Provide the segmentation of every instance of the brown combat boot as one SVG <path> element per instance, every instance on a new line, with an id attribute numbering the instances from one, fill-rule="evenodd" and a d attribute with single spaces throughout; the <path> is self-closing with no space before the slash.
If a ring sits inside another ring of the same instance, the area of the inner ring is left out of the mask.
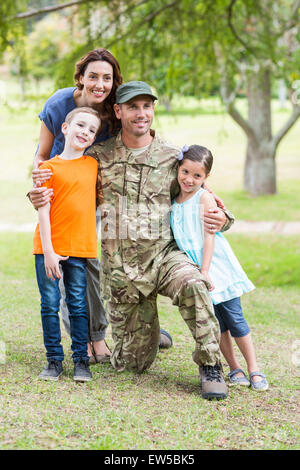
<path id="1" fill-rule="evenodd" d="M 223 377 L 222 369 L 221 365 L 218 364 L 214 366 L 203 365 L 199 367 L 200 377 L 201 381 L 202 397 L 209 400 L 214 399 L 225 399 L 228 394 L 228 390 Z"/>

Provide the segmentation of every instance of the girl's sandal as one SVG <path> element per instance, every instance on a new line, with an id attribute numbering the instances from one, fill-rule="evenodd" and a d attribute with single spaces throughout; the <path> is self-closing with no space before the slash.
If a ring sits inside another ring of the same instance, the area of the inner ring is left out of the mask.
<path id="1" fill-rule="evenodd" d="M 250 385 L 250 383 L 246 375 L 242 369 L 237 368 L 228 373 L 229 383 L 229 385 L 240 385 L 249 387 Z M 238 377 L 237 374 L 239 373 L 243 373 L 244 376 L 242 377 Z"/>
<path id="2" fill-rule="evenodd" d="M 258 371 L 256 371 L 249 374 L 251 386 L 252 390 L 257 391 L 263 391 L 267 390 L 269 386 L 266 378 L 265 374 L 262 373 Z M 262 377 L 262 380 L 258 382 L 254 382 L 253 380 L 253 376 L 258 376 Z"/>

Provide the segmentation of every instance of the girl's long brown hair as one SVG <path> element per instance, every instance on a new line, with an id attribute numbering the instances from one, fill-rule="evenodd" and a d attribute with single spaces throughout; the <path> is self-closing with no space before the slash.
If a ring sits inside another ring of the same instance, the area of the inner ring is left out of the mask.
<path id="1" fill-rule="evenodd" d="M 118 61 L 115 58 L 109 51 L 103 48 L 99 48 L 89 52 L 78 61 L 75 66 L 75 71 L 74 78 L 76 87 L 80 90 L 82 90 L 83 86 L 80 82 L 80 76 L 83 76 L 89 63 L 95 61 L 106 61 L 113 67 L 113 85 L 110 93 L 102 104 L 101 115 L 101 119 L 107 121 L 109 124 L 109 129 L 112 134 L 116 134 L 120 128 L 120 121 L 116 118 L 113 107 L 116 101 L 115 94 L 117 88 L 121 85 L 123 81 Z"/>
<path id="2" fill-rule="evenodd" d="M 187 150 L 183 152 L 183 158 L 177 162 L 179 167 L 183 164 L 186 159 L 188 159 L 192 161 L 201 163 L 204 166 L 206 175 L 210 173 L 213 163 L 213 157 L 210 151 L 210 150 L 205 147 L 197 145 L 190 145 Z"/>

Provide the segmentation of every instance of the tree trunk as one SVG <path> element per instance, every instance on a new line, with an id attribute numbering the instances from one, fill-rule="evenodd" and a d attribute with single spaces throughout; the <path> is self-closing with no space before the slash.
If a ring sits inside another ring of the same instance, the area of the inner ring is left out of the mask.
<path id="1" fill-rule="evenodd" d="M 251 74 L 248 79 L 248 121 L 253 131 L 253 136 L 248 135 L 246 159 L 244 173 L 244 189 L 249 192 L 254 196 L 265 194 L 272 194 L 276 193 L 276 179 L 275 148 L 272 140 L 271 117 L 271 87 L 270 74 L 268 70 L 260 70 L 255 74 Z"/>
<path id="2" fill-rule="evenodd" d="M 275 151 L 270 143 L 266 142 L 265 144 L 254 139 L 248 138 L 246 160 L 244 174 L 244 189 L 249 192 L 254 196 L 258 196 L 264 194 L 276 194 L 276 174 Z"/>

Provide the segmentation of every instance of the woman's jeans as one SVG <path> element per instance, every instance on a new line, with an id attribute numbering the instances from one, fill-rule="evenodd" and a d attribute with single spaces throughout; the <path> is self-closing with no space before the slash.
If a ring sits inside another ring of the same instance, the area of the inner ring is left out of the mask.
<path id="1" fill-rule="evenodd" d="M 72 343 L 73 361 L 77 362 L 81 360 L 88 361 L 87 347 L 88 339 L 88 319 L 86 305 L 86 258 L 69 257 L 67 260 L 60 262 L 63 272 L 66 295 L 66 302 L 69 310 L 70 326 L 70 332 Z M 47 359 L 54 359 L 60 361 L 64 360 L 64 354 L 61 342 L 60 320 L 58 315 L 61 297 L 59 287 L 59 279 L 52 280 L 47 277 L 44 264 L 44 255 L 35 255 L 35 264 L 38 285 L 41 296 L 41 314 L 44 342 Z"/>

